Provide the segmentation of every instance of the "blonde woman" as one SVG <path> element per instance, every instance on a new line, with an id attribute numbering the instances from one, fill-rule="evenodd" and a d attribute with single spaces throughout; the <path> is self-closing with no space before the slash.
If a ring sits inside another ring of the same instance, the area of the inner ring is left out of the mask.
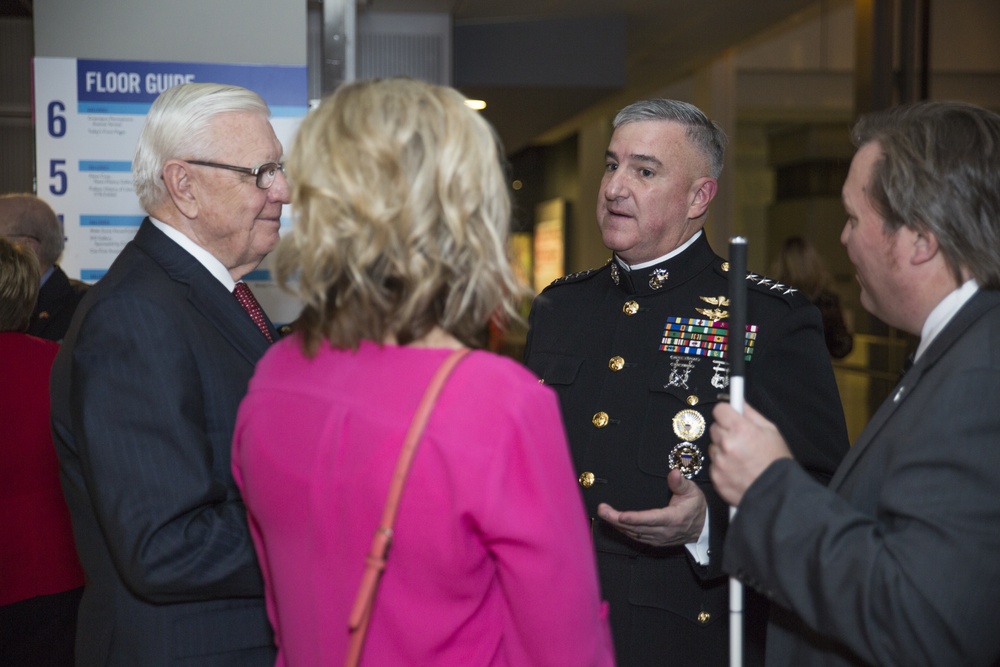
<path id="1" fill-rule="evenodd" d="M 259 365 L 240 410 L 233 451 L 234 475 L 243 493 L 266 584 L 269 612 L 279 650 L 278 665 L 328 665 L 342 662 L 348 643 L 348 618 L 407 427 L 433 373 L 455 347 L 477 347 L 490 321 L 516 316 L 511 306 L 521 292 L 505 253 L 511 206 L 501 166 L 502 155 L 492 129 L 453 89 L 396 78 L 344 85 L 303 122 L 287 164 L 296 221 L 276 254 L 276 275 L 306 303 L 295 333 L 273 347 Z M 605 609 L 600 600 L 590 537 L 554 394 L 515 361 L 477 350 L 460 362 L 441 392 L 415 456 L 400 502 L 388 565 L 383 574 L 362 657 L 363 665 L 607 665 L 613 662 Z"/>

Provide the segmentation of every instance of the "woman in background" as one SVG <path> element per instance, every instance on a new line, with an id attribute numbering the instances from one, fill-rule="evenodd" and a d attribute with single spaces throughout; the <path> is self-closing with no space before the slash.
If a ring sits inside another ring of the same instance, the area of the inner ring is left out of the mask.
<path id="1" fill-rule="evenodd" d="M 853 348 L 853 335 L 846 326 L 839 298 L 833 287 L 833 280 L 822 259 L 813 245 L 803 238 L 795 236 L 785 240 L 772 273 L 777 280 L 799 290 L 817 306 L 821 313 L 827 347 L 832 358 L 839 359 L 847 356 Z"/>
<path id="2" fill-rule="evenodd" d="M 288 163 L 296 225 L 275 254 L 275 274 L 306 304 L 294 334 L 277 343 L 261 361 L 240 410 L 234 439 L 233 470 L 244 496 L 266 584 L 268 608 L 279 652 L 278 666 L 341 664 L 348 645 L 348 618 L 407 427 L 433 373 L 454 348 L 478 346 L 489 322 L 516 316 L 512 305 L 521 292 L 505 254 L 511 207 L 501 164 L 503 157 L 491 127 L 452 89 L 403 78 L 343 85 L 302 123 Z M 605 665 L 613 662 L 605 609 L 600 600 L 593 552 L 555 395 L 515 361 L 478 350 L 466 356 L 449 378 L 429 419 L 402 494 L 392 544 L 362 654 L 362 663 L 377 665 Z"/>
<path id="3" fill-rule="evenodd" d="M 76 552 L 68 510 L 59 481 L 59 469 L 50 428 L 49 374 L 60 345 L 27 334 L 40 284 L 40 268 L 34 253 L 27 246 L 16 246 L 0 236 L 0 444 L 0 651 L 0 665 L 73 665 L 77 611 L 85 580 Z"/>

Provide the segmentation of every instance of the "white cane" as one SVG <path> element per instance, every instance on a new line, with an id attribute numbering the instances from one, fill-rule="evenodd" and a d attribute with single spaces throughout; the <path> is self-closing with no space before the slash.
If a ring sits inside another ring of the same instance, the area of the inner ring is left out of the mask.
<path id="1" fill-rule="evenodd" d="M 728 358 L 730 366 L 730 382 L 729 393 L 731 406 L 741 415 L 744 411 L 745 337 L 747 318 L 747 291 L 746 286 L 747 264 L 747 240 L 743 237 L 737 236 L 730 239 L 729 250 L 729 319 Z M 743 612 L 744 596 L 743 585 L 733 576 L 729 578 L 730 639 L 730 667 L 741 667 L 743 663 Z M 730 507 L 729 516 L 731 521 L 737 508 Z"/>

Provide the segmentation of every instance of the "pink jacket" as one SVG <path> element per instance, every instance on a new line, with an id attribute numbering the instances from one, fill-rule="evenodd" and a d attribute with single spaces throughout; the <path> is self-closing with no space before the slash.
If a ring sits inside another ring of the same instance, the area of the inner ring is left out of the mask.
<path id="1" fill-rule="evenodd" d="M 604 604 L 600 601 L 593 549 L 554 394 L 517 363 L 486 352 L 474 352 L 459 364 L 441 393 L 416 454 L 400 503 L 393 541 L 365 645 L 362 662 L 373 665 L 612 665 L 614 660 Z M 294 338 L 277 343 L 261 361 L 240 409 L 234 440 L 233 473 L 244 495 L 266 585 L 268 609 L 279 650 L 278 665 L 336 665 L 342 662 L 348 642 L 347 620 L 404 435 L 429 379 L 449 351 L 364 344 L 355 352 L 324 348 L 311 360 L 304 358 Z"/>

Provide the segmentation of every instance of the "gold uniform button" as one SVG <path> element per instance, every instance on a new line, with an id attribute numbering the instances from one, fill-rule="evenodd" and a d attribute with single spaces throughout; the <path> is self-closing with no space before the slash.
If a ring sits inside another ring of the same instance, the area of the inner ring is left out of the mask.
<path id="1" fill-rule="evenodd" d="M 703 611 L 698 614 L 697 618 L 698 622 L 702 624 L 706 624 L 710 620 L 711 616 L 708 612 Z"/>
<path id="2" fill-rule="evenodd" d="M 630 316 L 634 315 L 638 312 L 639 308 L 638 304 L 635 300 L 631 300 L 626 302 L 623 306 L 623 311 L 626 315 Z"/>
<path id="3" fill-rule="evenodd" d="M 624 359 L 620 356 L 613 356 L 609 361 L 608 365 L 611 371 L 616 372 L 622 370 L 625 364 Z"/>
<path id="4" fill-rule="evenodd" d="M 594 414 L 592 418 L 592 424 L 596 427 L 600 429 L 605 427 L 609 422 L 609 417 L 607 413 L 601 411 Z"/>
<path id="5" fill-rule="evenodd" d="M 728 262 L 724 262 L 721 266 L 722 271 L 724 272 L 728 272 L 730 266 Z"/>
<path id="6" fill-rule="evenodd" d="M 699 402 L 699 398 L 695 395 L 689 395 L 686 399 L 686 403 L 691 406 L 696 406 Z"/>
<path id="7" fill-rule="evenodd" d="M 595 475 L 591 472 L 584 472 L 579 476 L 578 480 L 581 486 L 585 488 L 590 488 L 594 484 L 595 480 Z"/>

